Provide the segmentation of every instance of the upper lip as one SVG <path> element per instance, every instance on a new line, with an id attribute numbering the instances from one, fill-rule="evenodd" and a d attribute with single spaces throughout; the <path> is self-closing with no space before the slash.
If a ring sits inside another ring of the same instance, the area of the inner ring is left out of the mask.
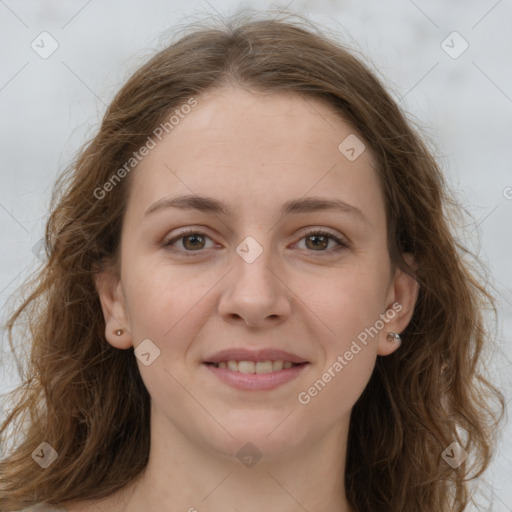
<path id="1" fill-rule="evenodd" d="M 226 349 L 218 352 L 206 358 L 204 362 L 216 363 L 233 360 L 236 361 L 251 361 L 255 362 L 268 361 L 274 361 L 278 360 L 287 361 L 297 364 L 303 363 L 307 363 L 308 361 L 294 354 L 280 350 L 268 348 L 269 349 L 249 350 L 240 348 L 236 349 Z"/>

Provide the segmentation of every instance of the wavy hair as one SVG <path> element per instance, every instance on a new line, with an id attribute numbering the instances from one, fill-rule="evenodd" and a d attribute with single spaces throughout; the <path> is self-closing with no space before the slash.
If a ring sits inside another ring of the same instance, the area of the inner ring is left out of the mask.
<path id="1" fill-rule="evenodd" d="M 324 101 L 348 123 L 373 151 L 386 207 L 389 252 L 392 264 L 413 275 L 421 286 L 412 318 L 402 335 L 402 348 L 388 357 L 378 357 L 374 371 L 351 413 L 344 484 L 349 502 L 356 512 L 451 512 L 464 510 L 470 499 L 468 481 L 481 475 L 490 463 L 504 406 L 504 397 L 485 372 L 484 350 L 494 347 L 487 312 L 496 313 L 495 299 L 470 258 L 471 254 L 454 235 L 457 205 L 424 137 L 416 130 L 372 70 L 352 51 L 296 14 L 286 13 L 277 18 L 237 14 L 226 22 L 194 26 L 152 57 L 130 77 L 108 106 L 97 135 L 86 143 L 70 166 L 62 172 L 55 186 L 45 237 L 46 261 L 26 287 L 30 291 L 6 322 L 10 345 L 15 353 L 17 341 L 30 347 L 22 384 L 9 395 L 11 407 L 0 429 L 2 445 L 13 444 L 0 463 L 0 510 L 15 510 L 41 502 L 52 504 L 105 497 L 135 480 L 148 463 L 150 440 L 150 398 L 139 373 L 133 351 L 113 348 L 104 337 L 105 324 L 93 277 L 110 258 L 117 262 L 122 221 L 130 184 L 129 176 L 112 185 L 106 199 L 98 191 L 176 108 L 206 91 L 229 84 L 267 93 L 288 92 Z M 456 440 L 471 456 L 455 470 L 442 459 L 443 451 Z M 43 441 L 55 448 L 59 458 L 44 470 L 30 456 Z M 413 253 L 418 268 L 409 268 L 401 253 Z"/>

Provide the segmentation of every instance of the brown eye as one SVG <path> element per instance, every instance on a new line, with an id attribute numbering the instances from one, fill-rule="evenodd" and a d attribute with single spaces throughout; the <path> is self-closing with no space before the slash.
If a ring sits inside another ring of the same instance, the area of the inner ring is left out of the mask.
<path id="1" fill-rule="evenodd" d="M 204 245 L 204 237 L 200 234 L 190 234 L 192 235 L 187 235 L 180 237 L 183 241 L 183 247 L 188 250 L 193 250 L 202 249 Z"/>
<path id="2" fill-rule="evenodd" d="M 310 235 L 306 237 L 306 246 L 310 249 L 326 249 L 329 243 L 329 237 L 324 235 Z M 309 240 L 311 243 L 307 244 Z"/>
<path id="3" fill-rule="evenodd" d="M 206 243 L 207 239 L 212 240 L 208 236 L 203 233 L 192 230 L 181 233 L 169 240 L 163 243 L 163 247 L 170 251 L 187 256 L 192 256 L 194 252 L 200 254 L 206 247 Z M 310 253 L 314 252 L 320 255 L 324 254 L 329 255 L 343 249 L 349 248 L 349 243 L 344 241 L 332 233 L 323 231 L 312 231 L 301 238 L 305 241 L 305 250 Z M 333 247 L 329 248 L 329 243 L 333 241 L 337 244 Z M 180 245 L 175 244 L 181 241 Z"/>
<path id="4" fill-rule="evenodd" d="M 349 244 L 332 233 L 323 231 L 311 231 L 304 236 L 301 240 L 305 240 L 305 246 L 309 253 L 310 252 L 323 253 L 330 254 L 349 247 Z M 330 249 L 328 249 L 330 241 L 336 242 L 336 245 Z"/>
<path id="5" fill-rule="evenodd" d="M 180 234 L 162 244 L 164 248 L 170 251 L 183 254 L 184 255 L 192 255 L 188 253 L 200 252 L 205 248 L 206 240 L 211 238 L 200 232 L 189 230 Z M 177 242 L 181 242 L 179 246 Z"/>

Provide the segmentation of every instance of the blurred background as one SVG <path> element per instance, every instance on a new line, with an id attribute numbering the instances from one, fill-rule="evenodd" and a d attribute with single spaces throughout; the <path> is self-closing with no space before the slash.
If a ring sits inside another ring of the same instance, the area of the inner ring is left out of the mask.
<path id="1" fill-rule="evenodd" d="M 433 0 L 350 1 L 346 0 L 287 0 L 283 2 L 215 0 L 148 0 L 144 2 L 132 0 L 0 0 L 0 43 L 1 47 L 0 86 L 0 301 L 3 324 L 7 311 L 6 301 L 41 262 L 41 244 L 52 187 L 59 172 L 65 168 L 83 143 L 97 130 L 106 106 L 130 74 L 173 36 L 173 29 L 210 16 L 228 16 L 240 9 L 265 10 L 287 10 L 300 14 L 336 34 L 337 38 L 362 55 L 431 144 L 455 194 L 471 217 L 463 240 L 488 269 L 487 277 L 498 298 L 499 314 L 496 331 L 499 347 L 491 369 L 508 402 L 512 397 L 511 333 L 512 329 L 512 113 L 512 2 L 508 0 Z M 479 480 L 479 501 L 485 511 L 512 512 L 512 427 L 507 425 L 502 434 L 496 457 L 484 480 Z M 15 367 L 11 364 L 0 367 L 0 394 L 11 389 L 20 381 Z M 4 362 L 9 350 L 3 329 L 0 352 Z M 0 403 L 2 417 L 6 414 L 5 405 Z"/>

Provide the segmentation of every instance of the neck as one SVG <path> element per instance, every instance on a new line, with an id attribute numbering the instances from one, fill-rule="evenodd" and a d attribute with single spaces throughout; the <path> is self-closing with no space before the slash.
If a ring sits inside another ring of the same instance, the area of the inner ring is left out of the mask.
<path id="1" fill-rule="evenodd" d="M 152 411 L 150 456 L 148 464 L 141 476 L 124 495 L 123 509 L 127 512 L 143 511 L 148 512 L 165 510 L 172 511 L 205 512 L 243 510 L 247 512 L 257 512 L 264 510 L 271 512 L 295 512 L 299 510 L 314 510 L 318 512 L 352 512 L 345 497 L 344 474 L 349 415 L 343 422 L 343 429 L 338 425 L 314 443 L 288 451 L 280 447 L 275 454 L 267 448 L 260 450 L 248 445 L 243 455 L 235 456 L 214 451 L 210 446 L 202 446 L 195 440 L 190 439 L 156 411 Z M 245 446 L 244 441 L 236 445 Z"/>

